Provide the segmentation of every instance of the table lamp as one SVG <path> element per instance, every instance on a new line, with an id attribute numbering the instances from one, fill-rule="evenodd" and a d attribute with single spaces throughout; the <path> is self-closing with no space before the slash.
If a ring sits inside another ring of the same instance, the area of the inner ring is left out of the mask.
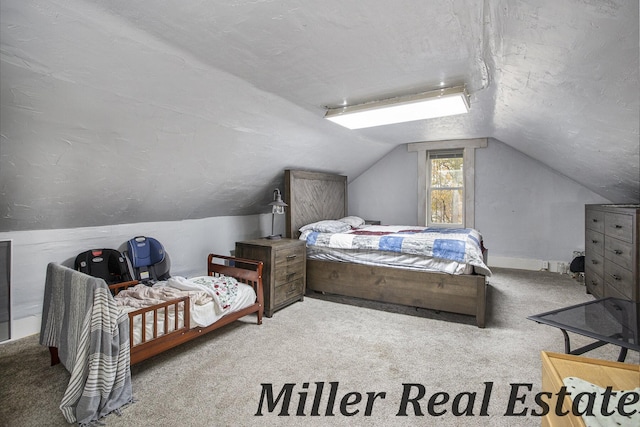
<path id="1" fill-rule="evenodd" d="M 280 215 L 285 213 L 285 207 L 289 205 L 283 202 L 280 190 L 276 188 L 273 193 L 273 201 L 268 205 L 272 206 L 272 229 L 271 234 L 266 238 L 274 240 L 281 239 L 281 235 L 274 235 L 274 223 L 276 214 L 280 214 Z"/>

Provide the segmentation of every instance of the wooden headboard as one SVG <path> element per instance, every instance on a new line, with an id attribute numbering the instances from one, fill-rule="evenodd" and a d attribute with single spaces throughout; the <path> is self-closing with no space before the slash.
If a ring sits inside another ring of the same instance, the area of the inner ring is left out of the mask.
<path id="1" fill-rule="evenodd" d="M 285 202 L 289 205 L 286 209 L 286 237 L 298 239 L 299 235 L 299 228 L 307 224 L 326 219 L 337 219 L 347 216 L 347 177 L 342 175 L 295 170 L 285 170 Z"/>

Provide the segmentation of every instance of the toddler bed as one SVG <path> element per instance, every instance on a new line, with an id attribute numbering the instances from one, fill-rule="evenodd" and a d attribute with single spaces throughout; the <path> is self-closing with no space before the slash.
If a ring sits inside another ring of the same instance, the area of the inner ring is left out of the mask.
<path id="1" fill-rule="evenodd" d="M 207 264 L 208 276 L 192 279 L 177 278 L 157 284 L 152 288 L 134 281 L 107 286 L 103 280 L 54 263 L 48 264 L 46 280 L 40 343 L 49 347 L 52 365 L 62 362 L 72 376 L 60 407 L 68 422 L 89 423 L 102 417 L 131 401 L 130 366 L 197 337 L 226 325 L 249 314 L 256 313 L 258 326 L 263 322 L 262 262 L 219 255 L 209 254 Z"/>
<path id="2" fill-rule="evenodd" d="M 285 199 L 289 205 L 286 214 L 286 236 L 292 238 L 300 238 L 307 241 L 307 290 L 475 316 L 477 327 L 484 327 L 486 322 L 486 276 L 491 274 L 485 263 L 481 237 L 477 230 L 469 229 L 443 231 L 450 235 L 437 237 L 424 235 L 422 243 L 405 243 L 408 234 L 424 231 L 425 227 L 397 226 L 393 229 L 371 226 L 342 235 L 333 234 L 340 229 L 339 223 L 361 219 L 347 216 L 347 176 L 317 172 L 285 170 Z M 416 250 L 403 253 L 397 250 L 400 246 L 412 246 Z M 446 252 L 455 253 L 452 261 L 441 257 Z M 421 253 L 417 250 L 420 244 L 432 253 Z M 457 251 L 462 241 L 466 243 L 464 252 Z M 346 228 L 351 229 L 361 226 L 360 222 Z M 466 244 L 476 239 L 478 244 Z M 332 230 L 332 224 L 337 226 L 338 230 Z"/>
<path id="3" fill-rule="evenodd" d="M 235 278 L 226 276 L 204 276 L 195 278 L 172 277 L 165 281 L 160 281 L 151 286 L 135 282 L 129 282 L 109 286 L 115 295 L 116 304 L 121 311 L 128 313 L 130 322 L 130 341 L 133 352 L 133 359 L 136 360 L 135 350 L 142 344 L 182 329 L 205 328 L 217 322 L 228 314 L 236 313 L 256 303 L 256 293 L 251 286 L 238 282 Z M 189 319 L 187 324 L 184 319 Z"/>
<path id="4" fill-rule="evenodd" d="M 208 276 L 188 279 L 177 277 L 156 283 L 152 288 L 134 281 L 109 286 L 115 296 L 115 300 L 120 310 L 127 313 L 130 321 L 129 338 L 131 349 L 131 364 L 137 363 L 203 334 L 219 328 L 251 313 L 257 313 L 257 325 L 262 324 L 263 308 L 262 277 L 262 262 L 219 255 L 209 254 L 208 259 Z M 230 261 L 231 266 L 224 265 L 219 261 Z"/>

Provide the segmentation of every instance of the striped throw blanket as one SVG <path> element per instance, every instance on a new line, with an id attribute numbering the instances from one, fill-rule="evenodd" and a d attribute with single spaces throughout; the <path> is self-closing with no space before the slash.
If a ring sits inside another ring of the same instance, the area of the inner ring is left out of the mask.
<path id="1" fill-rule="evenodd" d="M 67 422 L 87 425 L 115 411 L 132 400 L 130 364 L 129 321 L 127 315 L 119 310 L 104 280 L 92 277 L 55 263 L 50 263 L 47 268 L 40 338 L 40 344 L 57 348 L 60 361 L 72 375 L 60 406 L 62 412 Z"/>

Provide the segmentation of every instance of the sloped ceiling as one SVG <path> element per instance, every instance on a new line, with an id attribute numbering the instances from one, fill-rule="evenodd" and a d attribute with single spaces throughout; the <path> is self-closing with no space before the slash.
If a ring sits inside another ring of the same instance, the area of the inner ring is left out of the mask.
<path id="1" fill-rule="evenodd" d="M 494 137 L 553 168 L 615 203 L 640 201 L 639 119 L 640 113 L 638 2 L 625 0 L 471 0 L 427 1 L 415 0 L 321 1 L 285 0 L 171 1 L 139 0 L 2 0 L 0 7 L 0 231 L 60 228 L 264 213 L 274 187 L 282 185 L 282 171 L 288 167 L 337 172 L 355 178 L 400 143 L 476 137 Z M 471 94 L 472 109 L 468 115 L 350 131 L 322 119 L 326 107 L 390 97 L 464 83 Z"/>

